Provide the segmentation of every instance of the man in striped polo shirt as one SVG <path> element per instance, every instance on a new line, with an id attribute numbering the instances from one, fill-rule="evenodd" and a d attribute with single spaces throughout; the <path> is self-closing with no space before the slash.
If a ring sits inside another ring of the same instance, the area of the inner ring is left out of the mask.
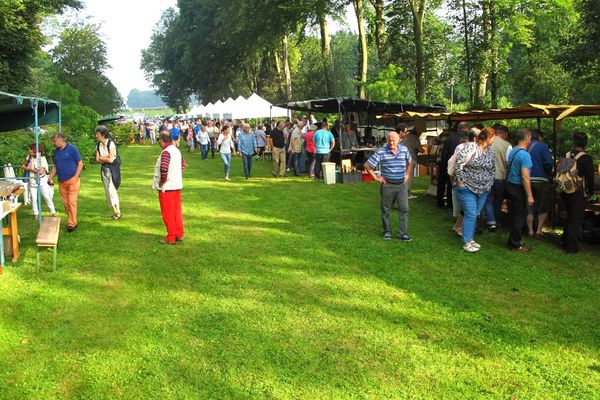
<path id="1" fill-rule="evenodd" d="M 184 232 L 183 223 L 181 197 L 181 191 L 183 186 L 182 175 L 185 168 L 185 161 L 182 156 L 180 151 L 173 143 L 172 137 L 167 130 L 161 131 L 158 142 L 163 150 L 157 160 L 154 171 L 152 185 L 154 190 L 158 191 L 159 200 L 163 221 L 167 230 L 167 235 L 164 239 L 160 239 L 160 243 L 173 245 L 177 242 L 183 241 Z"/>
<path id="2" fill-rule="evenodd" d="M 407 148 L 399 143 L 400 142 L 398 133 L 394 132 L 390 132 L 388 136 L 387 145 L 381 148 L 370 157 L 365 164 L 365 169 L 373 178 L 382 184 L 380 189 L 381 199 L 381 208 L 384 240 L 391 240 L 391 235 L 390 212 L 394 200 L 397 200 L 399 208 L 399 226 L 397 238 L 404 242 L 409 242 L 413 240 L 407 235 L 408 219 L 408 184 L 411 176 L 406 172 L 410 170 L 410 165 L 412 161 L 410 154 Z M 373 170 L 379 165 L 381 169 L 381 176 L 377 176 Z"/>

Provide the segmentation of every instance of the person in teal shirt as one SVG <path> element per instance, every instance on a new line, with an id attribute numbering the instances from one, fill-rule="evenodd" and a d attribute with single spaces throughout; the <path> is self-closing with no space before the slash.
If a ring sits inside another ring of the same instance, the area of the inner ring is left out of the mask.
<path id="1" fill-rule="evenodd" d="M 526 222 L 528 206 L 532 206 L 534 202 L 531 188 L 530 171 L 533 165 L 530 154 L 527 149 L 531 141 L 531 132 L 527 129 L 519 129 L 516 136 L 517 144 L 509 154 L 507 160 L 509 165 L 508 170 L 506 193 L 509 201 L 510 233 L 507 244 L 510 249 L 515 252 L 528 252 L 527 248 L 523 246 L 522 240 L 522 229 Z"/>
<path id="2" fill-rule="evenodd" d="M 314 139 L 316 150 L 315 177 L 319 180 L 321 177 L 321 163 L 329 161 L 330 151 L 334 148 L 335 144 L 335 140 L 333 135 L 328 129 L 328 124 L 325 120 L 321 125 L 321 129 L 317 130 L 314 135 Z"/>

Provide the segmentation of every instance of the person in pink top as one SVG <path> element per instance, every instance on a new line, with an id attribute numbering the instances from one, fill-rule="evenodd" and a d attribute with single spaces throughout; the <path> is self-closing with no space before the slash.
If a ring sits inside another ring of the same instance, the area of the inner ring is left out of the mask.
<path id="1" fill-rule="evenodd" d="M 304 136 L 306 151 L 308 159 L 309 173 L 309 178 L 315 178 L 314 168 L 315 170 L 315 163 L 316 157 L 315 159 L 316 148 L 314 140 L 314 135 L 317 129 L 317 125 L 312 124 L 308 126 L 308 130 Z"/>

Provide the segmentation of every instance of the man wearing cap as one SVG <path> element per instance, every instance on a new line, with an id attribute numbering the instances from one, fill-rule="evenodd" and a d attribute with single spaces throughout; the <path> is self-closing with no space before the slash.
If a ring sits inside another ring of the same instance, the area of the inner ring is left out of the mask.
<path id="1" fill-rule="evenodd" d="M 407 173 L 408 168 L 412 160 L 409 152 L 407 148 L 399 143 L 399 135 L 395 132 L 390 132 L 387 141 L 387 145 L 381 148 L 370 157 L 365 164 L 365 168 L 372 178 L 380 182 L 381 208 L 384 240 L 391 240 L 391 235 L 390 212 L 395 199 L 399 207 L 399 226 L 397 238 L 404 242 L 409 242 L 413 240 L 407 235 L 409 206 L 408 205 L 408 182 L 410 178 Z M 377 176 L 373 170 L 379 165 L 381 169 L 381 176 Z"/>

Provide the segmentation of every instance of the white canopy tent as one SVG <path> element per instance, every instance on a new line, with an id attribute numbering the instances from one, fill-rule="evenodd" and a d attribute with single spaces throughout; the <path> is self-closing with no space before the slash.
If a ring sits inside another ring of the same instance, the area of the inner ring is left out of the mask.
<path id="1" fill-rule="evenodd" d="M 240 95 L 235 100 L 228 98 L 224 103 L 220 100 L 215 103 L 209 103 L 205 106 L 198 106 L 191 110 L 189 114 L 197 114 L 217 119 L 225 118 L 238 119 L 273 117 L 289 117 L 289 110 L 280 107 L 274 106 L 269 102 L 255 93 L 246 99 Z"/>
<path id="2" fill-rule="evenodd" d="M 286 109 L 274 106 L 269 102 L 255 93 L 254 93 L 247 99 L 246 99 L 240 108 L 237 118 L 241 119 L 246 118 L 275 117 L 287 117 L 290 112 Z"/>
<path id="3" fill-rule="evenodd" d="M 212 108 L 208 113 L 212 114 L 212 118 L 217 119 L 221 119 L 221 118 L 223 111 L 223 103 L 221 100 L 217 100 L 219 101 L 215 102 Z"/>

